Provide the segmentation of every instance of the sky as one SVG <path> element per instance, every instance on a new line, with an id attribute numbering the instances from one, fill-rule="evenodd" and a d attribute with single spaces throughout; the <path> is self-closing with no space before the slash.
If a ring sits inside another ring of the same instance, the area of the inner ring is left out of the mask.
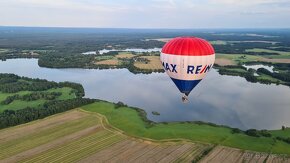
<path id="1" fill-rule="evenodd" d="M 197 28 L 290 28 L 290 0 L 0 0 L 0 26 L 33 26 L 56 27 L 72 27 L 123 28 L 166 28 L 170 29 Z"/>

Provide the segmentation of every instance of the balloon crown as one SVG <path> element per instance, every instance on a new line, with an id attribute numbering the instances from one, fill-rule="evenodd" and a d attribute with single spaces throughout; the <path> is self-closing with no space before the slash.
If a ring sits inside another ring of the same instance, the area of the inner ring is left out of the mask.
<path id="1" fill-rule="evenodd" d="M 184 36 L 182 37 L 178 37 L 171 40 L 164 45 L 161 52 L 163 53 L 177 55 L 200 56 L 202 56 L 211 55 L 215 53 L 213 48 L 211 44 L 205 40 L 197 37 L 188 36 Z"/>

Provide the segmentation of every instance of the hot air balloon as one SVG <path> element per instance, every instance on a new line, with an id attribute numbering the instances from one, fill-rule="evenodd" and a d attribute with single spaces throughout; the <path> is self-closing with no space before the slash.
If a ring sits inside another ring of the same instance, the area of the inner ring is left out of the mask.
<path id="1" fill-rule="evenodd" d="M 165 71 L 176 85 L 180 92 L 184 94 L 181 101 L 185 102 L 188 101 L 188 96 L 193 89 L 205 76 L 210 70 L 214 64 L 215 58 L 215 53 L 213 48 L 210 43 L 203 39 L 195 37 L 178 37 L 171 40 L 164 45 L 161 52 L 160 57 L 163 66 Z"/>

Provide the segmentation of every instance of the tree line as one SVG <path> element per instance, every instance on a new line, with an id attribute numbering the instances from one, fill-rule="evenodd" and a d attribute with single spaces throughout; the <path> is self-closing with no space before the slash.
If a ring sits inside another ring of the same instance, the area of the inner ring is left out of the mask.
<path id="1" fill-rule="evenodd" d="M 224 75 L 228 75 L 244 77 L 247 81 L 254 83 L 258 83 L 257 82 L 264 84 L 269 84 L 273 83 L 280 84 L 280 81 L 274 82 L 272 80 L 261 78 L 256 77 L 258 76 L 254 76 L 254 73 L 257 72 L 257 73 L 261 75 L 262 74 L 268 75 L 276 79 L 286 82 L 287 83 L 282 83 L 285 85 L 290 85 L 290 73 L 284 72 L 277 73 L 275 72 L 270 72 L 269 70 L 262 68 L 260 68 L 256 71 L 255 70 L 250 68 L 250 69 L 247 70 L 246 68 L 240 65 L 232 66 L 220 66 L 215 64 L 214 66 L 219 69 L 219 74 Z M 232 70 L 233 69 L 241 69 L 245 70 L 245 72 Z M 284 66 L 285 70 L 287 67 L 285 68 Z M 289 68 L 290 70 L 290 67 Z"/>
<path id="2" fill-rule="evenodd" d="M 52 88 L 56 88 L 69 87 L 74 89 L 77 97 L 82 97 L 85 95 L 84 90 L 81 84 L 69 82 L 61 82 L 59 83 L 42 79 L 33 79 L 25 77 L 21 77 L 14 74 L 0 74 L 0 92 L 7 93 L 15 93 L 21 91 L 44 91 Z"/>
<path id="3" fill-rule="evenodd" d="M 259 68 L 257 71 L 257 73 L 260 73 L 268 75 L 272 77 L 286 82 L 290 82 L 290 73 L 281 73 L 271 72 L 268 70 L 264 68 Z"/>
<path id="4" fill-rule="evenodd" d="M 62 95 L 62 93 L 60 92 L 33 92 L 28 94 L 22 95 L 20 95 L 18 94 L 6 97 L 7 98 L 0 103 L 3 105 L 7 105 L 11 103 L 15 100 L 30 101 L 38 100 L 41 99 L 50 100 L 54 100 L 58 97 Z"/>
<path id="5" fill-rule="evenodd" d="M 4 112 L 0 113 L 0 129 L 25 123 L 35 120 L 44 118 L 48 116 L 70 110 L 81 106 L 95 102 L 98 100 L 83 98 L 74 98 L 76 99 L 63 100 L 59 101 L 55 100 L 46 102 L 43 106 L 41 106 L 34 108 L 28 107 L 23 109 L 17 110 L 5 110 Z"/>

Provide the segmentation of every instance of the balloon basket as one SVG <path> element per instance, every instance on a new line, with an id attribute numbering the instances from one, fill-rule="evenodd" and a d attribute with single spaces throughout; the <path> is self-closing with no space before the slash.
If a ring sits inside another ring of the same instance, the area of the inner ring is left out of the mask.
<path id="1" fill-rule="evenodd" d="M 188 103 L 189 99 L 188 101 L 188 96 L 187 95 L 183 95 L 182 98 L 182 102 L 184 103 Z"/>

